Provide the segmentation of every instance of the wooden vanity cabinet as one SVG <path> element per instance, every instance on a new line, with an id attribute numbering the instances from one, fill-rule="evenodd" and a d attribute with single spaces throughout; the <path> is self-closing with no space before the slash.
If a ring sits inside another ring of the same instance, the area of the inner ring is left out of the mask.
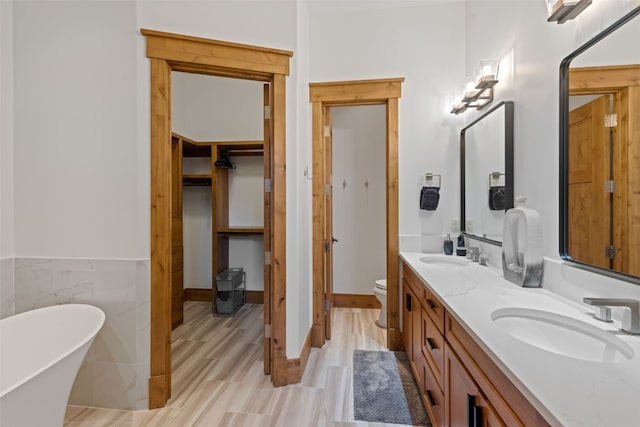
<path id="1" fill-rule="evenodd" d="M 543 418 L 472 337 L 447 311 L 439 299 L 410 268 L 403 264 L 403 292 L 405 307 L 403 314 L 403 341 L 408 354 L 429 416 L 434 426 L 494 427 L 505 426 L 550 427 Z M 420 312 L 420 323 L 416 326 L 416 312 Z M 406 308 L 410 300 L 411 312 Z M 420 345 L 416 349 L 416 340 Z"/>

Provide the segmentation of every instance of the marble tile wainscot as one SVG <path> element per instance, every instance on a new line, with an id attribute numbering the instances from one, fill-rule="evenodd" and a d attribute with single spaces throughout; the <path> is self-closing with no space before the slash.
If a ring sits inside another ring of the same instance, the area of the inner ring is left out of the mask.
<path id="1" fill-rule="evenodd" d="M 15 298 L 14 275 L 14 258 L 2 258 L 0 261 L 0 318 L 4 318 L 15 314 Z"/>
<path id="2" fill-rule="evenodd" d="M 15 314 L 49 305 L 72 303 L 87 303 L 101 308 L 106 314 L 105 324 L 97 336 L 82 365 L 71 393 L 70 404 L 78 405 L 131 410 L 147 408 L 148 396 L 147 384 L 149 369 L 149 259 L 85 259 L 63 258 L 16 258 L 14 267 L 15 281 Z"/>

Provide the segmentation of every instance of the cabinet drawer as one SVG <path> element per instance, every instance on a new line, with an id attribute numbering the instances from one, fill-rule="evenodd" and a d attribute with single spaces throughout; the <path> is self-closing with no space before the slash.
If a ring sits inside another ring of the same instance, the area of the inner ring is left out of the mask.
<path id="1" fill-rule="evenodd" d="M 423 295 L 422 302 L 424 309 L 433 322 L 440 332 L 440 334 L 444 335 L 445 315 L 445 310 L 443 306 L 440 302 L 431 291 L 427 288 L 423 286 Z"/>
<path id="2" fill-rule="evenodd" d="M 424 386 L 421 392 L 426 408 L 432 423 L 433 427 L 440 426 L 444 426 L 444 409 L 445 399 L 444 394 L 437 384 L 435 382 L 433 378 L 433 374 L 428 366 L 425 362 L 423 365 L 423 382 Z"/>
<path id="3" fill-rule="evenodd" d="M 422 352 L 433 373 L 438 386 L 443 390 L 444 388 L 444 338 L 441 333 L 436 327 L 432 319 L 427 313 L 425 309 L 422 310 Z"/>
<path id="4" fill-rule="evenodd" d="M 422 280 L 418 278 L 418 276 L 407 266 L 403 264 L 403 279 L 415 294 L 421 298 L 422 298 L 422 290 L 424 287 Z"/>

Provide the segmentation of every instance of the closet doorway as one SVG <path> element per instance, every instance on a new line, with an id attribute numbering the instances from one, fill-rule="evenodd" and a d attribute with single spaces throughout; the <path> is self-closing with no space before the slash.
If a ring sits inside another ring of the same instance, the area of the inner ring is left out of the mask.
<path id="1" fill-rule="evenodd" d="M 401 338 L 399 308 L 399 257 L 398 194 L 398 100 L 401 95 L 401 85 L 405 78 L 319 83 L 310 84 L 310 99 L 313 111 L 312 127 L 313 141 L 313 305 L 312 346 L 321 348 L 327 339 L 331 339 L 331 319 L 333 303 L 333 234 L 332 225 L 331 126 L 331 107 L 338 107 L 372 105 L 384 105 L 386 112 L 386 246 L 387 311 L 387 347 L 391 350 L 399 350 L 401 346 Z"/>
<path id="2" fill-rule="evenodd" d="M 151 233 L 150 354 L 149 409 L 163 407 L 171 396 L 171 348 L 172 304 L 180 296 L 172 294 L 172 271 L 181 274 L 175 267 L 181 255 L 176 222 L 178 210 L 174 203 L 177 177 L 172 175 L 172 153 L 178 152 L 172 142 L 171 95 L 171 75 L 173 71 L 258 81 L 266 84 L 264 116 L 264 210 L 265 216 L 264 253 L 264 343 L 265 374 L 270 373 L 274 386 L 287 384 L 285 273 L 286 269 L 285 154 L 285 79 L 288 74 L 291 52 L 142 29 L 141 33 L 146 37 L 147 56 L 150 60 L 151 82 L 151 210 Z"/>
<path id="3" fill-rule="evenodd" d="M 214 315 L 233 315 L 244 303 L 263 304 L 264 271 L 270 267 L 264 264 L 264 224 L 269 237 L 270 213 L 264 206 L 270 202 L 264 191 L 264 177 L 269 175 L 270 163 L 264 153 L 264 139 L 268 140 L 270 119 L 264 117 L 264 112 L 269 104 L 269 84 L 256 81 L 173 71 L 172 76 L 172 234 L 172 329 L 183 323 L 183 301 L 213 302 L 211 310 Z M 239 279 L 233 292 L 212 286 L 218 274 L 227 270 L 236 272 L 241 267 L 243 273 L 234 273 Z"/>

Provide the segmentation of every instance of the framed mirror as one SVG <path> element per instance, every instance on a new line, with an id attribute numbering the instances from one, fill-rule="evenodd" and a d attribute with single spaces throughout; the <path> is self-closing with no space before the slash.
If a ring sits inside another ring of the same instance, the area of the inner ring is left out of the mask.
<path id="1" fill-rule="evenodd" d="M 485 242 L 500 246 L 502 241 L 502 230 L 505 211 L 513 207 L 514 191 L 513 178 L 514 122 L 514 104 L 510 101 L 505 101 L 498 104 L 461 130 L 460 135 L 461 191 L 461 232 L 467 236 Z"/>
<path id="2" fill-rule="evenodd" d="M 636 45 L 640 37 L 640 6 L 636 8 L 565 58 L 560 65 L 560 253 L 562 258 L 588 270 L 640 284 L 640 174 L 640 70 L 640 50 Z"/>

